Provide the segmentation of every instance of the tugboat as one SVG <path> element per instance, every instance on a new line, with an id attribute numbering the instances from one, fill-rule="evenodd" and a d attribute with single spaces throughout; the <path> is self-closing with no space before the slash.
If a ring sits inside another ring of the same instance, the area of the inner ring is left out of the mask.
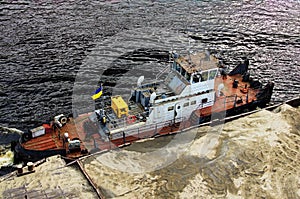
<path id="1" fill-rule="evenodd" d="M 227 117 L 266 106 L 271 99 L 274 83 L 270 82 L 264 86 L 259 82 L 252 79 L 248 71 L 249 62 L 247 58 L 230 72 L 226 74 L 226 68 L 216 57 L 205 52 L 193 53 L 186 56 L 181 56 L 172 51 L 171 56 L 173 61 L 167 68 L 168 74 L 164 80 L 156 80 L 151 83 L 143 84 L 143 76 L 138 79 L 137 86 L 131 90 L 130 98 L 126 100 L 120 95 L 112 96 L 101 108 L 90 113 L 82 114 L 74 118 L 61 114 L 54 117 L 50 124 L 44 124 L 24 134 L 14 148 L 16 157 L 23 160 L 33 161 L 56 154 L 72 159 L 84 156 L 95 151 L 108 150 L 126 145 L 141 139 L 175 133 L 208 121 L 214 113 L 223 113 Z"/>

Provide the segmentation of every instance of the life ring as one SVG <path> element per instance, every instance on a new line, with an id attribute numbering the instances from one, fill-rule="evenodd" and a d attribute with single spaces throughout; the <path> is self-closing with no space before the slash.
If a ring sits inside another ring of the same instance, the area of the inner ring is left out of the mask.
<path id="1" fill-rule="evenodd" d="M 127 118 L 127 123 L 130 124 L 134 123 L 136 120 L 137 119 L 135 115 L 129 115 Z"/>
<path id="2" fill-rule="evenodd" d="M 66 116 L 61 116 L 59 119 L 59 121 L 62 125 L 67 123 L 67 119 L 68 120 Z"/>

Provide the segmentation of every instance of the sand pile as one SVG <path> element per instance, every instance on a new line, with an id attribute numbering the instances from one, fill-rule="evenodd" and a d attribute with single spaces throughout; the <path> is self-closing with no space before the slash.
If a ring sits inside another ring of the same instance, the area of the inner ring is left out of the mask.
<path id="1" fill-rule="evenodd" d="M 99 157 L 92 157 L 83 161 L 85 168 L 92 178 L 108 197 L 125 198 L 212 198 L 220 197 L 225 198 L 300 198 L 300 177 L 299 179 L 300 163 L 299 147 L 300 141 L 300 108 L 294 108 L 284 105 L 273 112 L 262 111 L 226 124 L 217 128 L 205 127 L 196 130 L 198 134 L 193 144 L 189 146 L 187 151 L 166 167 L 146 173 L 135 173 L 113 168 L 99 161 Z M 124 151 L 118 155 L 111 155 L 111 162 L 122 162 L 123 167 L 132 170 L 130 167 L 136 167 L 132 163 L 123 161 L 123 156 L 136 157 L 133 153 L 144 154 L 140 151 Z M 162 155 L 147 161 L 155 162 L 157 158 L 162 159 Z M 187 145 L 178 144 L 179 149 Z M 165 137 L 154 140 L 158 142 Z M 177 150 L 172 148 L 171 154 Z M 144 146 L 149 146 L 146 142 Z"/>
<path id="2" fill-rule="evenodd" d="M 300 137 L 300 107 L 293 108 L 285 104 L 272 112 L 264 110 L 240 119 L 227 123 L 223 126 L 198 128 L 179 136 L 169 136 L 134 144 L 121 151 L 112 151 L 105 154 L 92 156 L 81 161 L 92 179 L 108 198 L 263 198 L 300 198 L 300 157 L 299 153 Z M 23 199 L 27 193 L 30 197 L 42 198 L 48 197 L 65 198 L 96 198 L 95 193 L 82 174 L 75 167 L 64 167 L 65 163 L 58 156 L 50 157 L 46 162 L 35 169 L 35 173 L 19 177 L 13 176 L 6 178 L 0 178 L 0 195 L 4 198 L 14 198 L 18 195 Z M 186 142 L 186 137 L 195 138 L 193 142 Z M 164 150 L 157 150 L 165 145 Z M 170 145 L 175 140 L 176 145 Z"/>
<path id="3" fill-rule="evenodd" d="M 299 108 L 295 109 L 287 105 L 283 105 L 274 112 L 262 111 L 227 124 L 224 127 L 220 138 L 223 142 L 221 153 L 217 158 L 209 162 L 200 169 L 200 173 L 185 187 L 183 191 L 179 194 L 180 198 L 187 198 L 201 196 L 205 192 L 209 194 L 205 197 L 212 198 L 218 197 L 237 198 L 300 198 L 299 186 L 300 187 L 299 166 L 300 160 L 299 148 L 300 142 L 300 130 L 299 126 L 300 116 Z"/>
<path id="4" fill-rule="evenodd" d="M 25 194 L 29 198 L 93 198 L 97 197 L 93 190 L 85 178 L 76 168 L 70 167 L 64 167 L 65 163 L 59 156 L 54 156 L 49 158 L 48 158 L 46 162 L 39 166 L 34 169 L 37 172 L 26 175 L 18 177 L 15 175 L 8 177 L 2 176 L 0 179 L 0 198 L 25 198 Z"/>

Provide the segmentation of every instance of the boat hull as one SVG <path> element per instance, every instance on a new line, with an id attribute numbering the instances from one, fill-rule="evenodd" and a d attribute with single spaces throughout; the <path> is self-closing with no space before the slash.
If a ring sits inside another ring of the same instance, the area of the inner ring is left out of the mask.
<path id="1" fill-rule="evenodd" d="M 68 119 L 61 115 L 55 117 L 50 128 L 47 126 L 48 133 L 44 133 L 43 128 L 39 128 L 35 130 L 36 135 L 44 134 L 38 137 L 30 136 L 25 140 L 21 140 L 14 148 L 16 159 L 35 161 L 53 155 L 61 155 L 71 159 L 80 157 L 96 151 L 100 151 L 109 150 L 127 145 L 138 140 L 171 134 L 180 133 L 189 129 L 209 124 L 213 125 L 244 116 L 246 112 L 250 113 L 258 107 L 266 107 L 270 101 L 274 85 L 274 83 L 269 83 L 264 87 L 258 81 L 250 79 L 247 73 L 249 62 L 247 60 L 242 64 L 238 65 L 229 75 L 223 74 L 217 75 L 217 68 L 209 68 L 217 63 L 202 65 L 207 67 L 203 73 L 196 68 L 199 73 L 194 73 L 187 59 L 180 58 L 172 64 L 172 71 L 165 81 L 169 83 L 164 86 L 170 90 L 165 90 L 163 84 L 160 92 L 157 88 L 158 84 L 146 84 L 135 89 L 135 97 L 130 101 L 137 105 L 130 109 L 135 121 L 123 119 L 129 116 L 129 107 L 120 97 L 116 98 L 112 97 L 111 100 L 116 100 L 111 105 L 115 117 L 109 115 L 110 109 L 101 109 L 94 113 L 83 114 L 75 118 Z M 109 117 L 109 123 L 106 122 L 106 117 Z M 125 117 L 122 119 L 124 108 Z M 157 96 L 156 91 L 161 94 Z M 75 148 L 77 151 L 70 151 Z M 207 59 L 207 54 L 203 54 Z M 182 107 L 186 107 L 184 112 Z M 182 67 L 178 67 L 181 63 Z"/>
<path id="2" fill-rule="evenodd" d="M 221 113 L 219 115 L 226 114 L 226 117 L 222 118 L 216 118 L 211 122 L 211 114 L 203 117 L 198 117 L 195 121 L 189 120 L 185 121 L 166 126 L 157 131 L 155 129 L 145 132 L 112 140 L 108 142 L 104 142 L 97 148 L 90 150 L 91 153 L 98 151 L 106 151 L 120 147 L 126 146 L 130 144 L 139 140 L 154 137 L 158 137 L 172 134 L 181 133 L 189 129 L 196 128 L 201 126 L 210 125 L 216 125 L 225 122 L 231 121 L 240 118 L 258 111 L 256 108 L 264 105 L 266 101 L 262 100 L 263 101 L 256 101 L 239 107 L 226 110 L 226 113 Z M 19 143 L 17 143 L 14 149 L 16 161 L 37 161 L 44 158 L 55 155 L 60 155 L 66 157 L 70 159 L 75 159 L 84 156 L 84 153 L 77 157 L 69 157 L 65 149 L 55 149 L 39 151 L 37 150 L 30 150 L 26 149 Z M 300 97 L 284 102 L 285 103 L 290 105 L 296 107 L 300 105 Z M 281 103 L 274 105 L 263 108 L 267 110 L 272 110 L 283 104 Z"/>
<path id="3" fill-rule="evenodd" d="M 46 158 L 55 155 L 67 156 L 66 151 L 65 149 L 55 149 L 39 151 L 40 150 L 29 150 L 24 148 L 21 144 L 22 143 L 17 143 L 14 149 L 14 161 L 15 163 L 23 161 L 28 162 L 28 161 L 33 162 L 35 162 L 44 158 Z"/>

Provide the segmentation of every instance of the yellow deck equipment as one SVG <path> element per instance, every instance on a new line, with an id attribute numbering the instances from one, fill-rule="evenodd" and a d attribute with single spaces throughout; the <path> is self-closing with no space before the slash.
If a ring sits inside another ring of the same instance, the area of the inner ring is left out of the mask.
<path id="1" fill-rule="evenodd" d="M 128 116 L 128 106 L 126 102 L 125 102 L 121 96 L 118 95 L 116 96 L 111 97 L 111 106 L 113 110 L 119 119 L 120 118 L 123 116 L 123 115 Z"/>

